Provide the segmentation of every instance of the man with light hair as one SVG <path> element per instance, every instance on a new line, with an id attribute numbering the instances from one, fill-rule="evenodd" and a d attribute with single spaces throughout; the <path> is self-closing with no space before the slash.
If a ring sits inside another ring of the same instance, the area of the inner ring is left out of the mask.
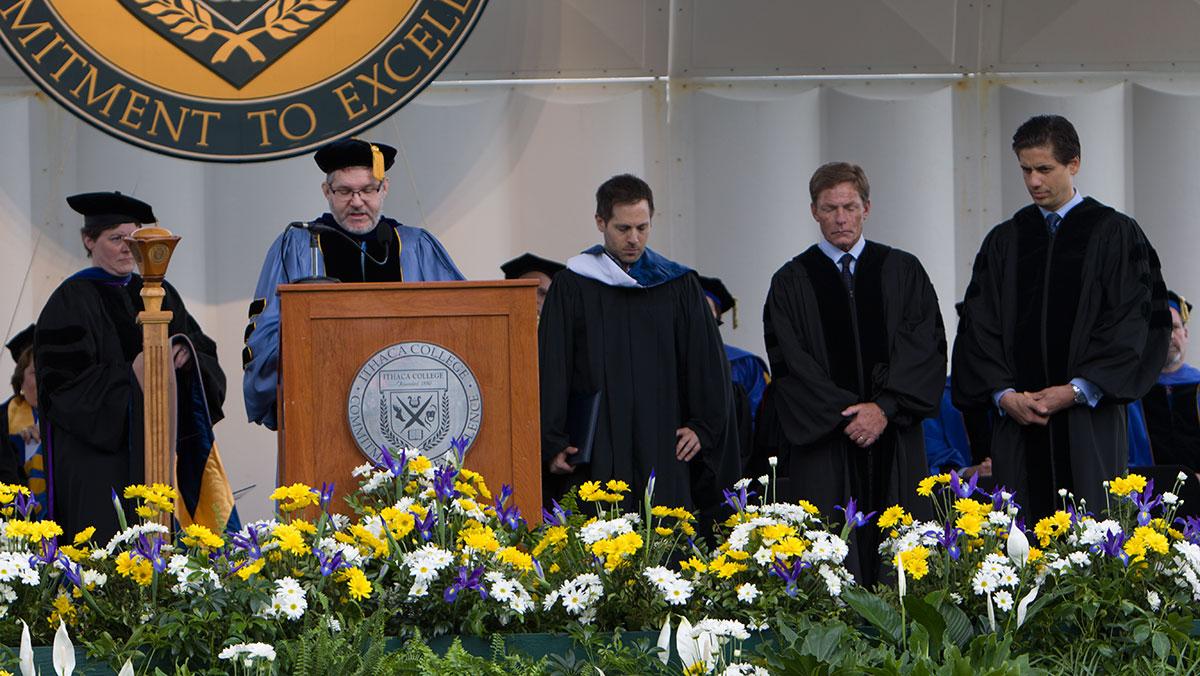
<path id="1" fill-rule="evenodd" d="M 306 277 L 328 276 L 342 282 L 456 281 L 464 279 L 445 250 L 432 234 L 421 228 L 405 226 L 381 213 L 388 189 L 386 170 L 392 166 L 397 151 L 388 145 L 347 138 L 328 144 L 317 151 L 314 160 L 326 176 L 321 188 L 330 209 L 312 223 L 325 228 L 318 236 L 321 254 L 316 271 L 312 267 L 309 233 L 289 228 L 277 238 L 268 251 L 251 304 L 243 354 L 243 390 L 248 419 L 274 430 L 277 426 L 276 397 L 279 363 L 279 302 L 275 287 Z"/>

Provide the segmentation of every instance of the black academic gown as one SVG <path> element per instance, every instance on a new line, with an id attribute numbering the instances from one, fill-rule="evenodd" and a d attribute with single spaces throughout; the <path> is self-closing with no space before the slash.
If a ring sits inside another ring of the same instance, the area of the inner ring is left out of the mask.
<path id="1" fill-rule="evenodd" d="M 591 463 L 579 466 L 574 473 L 563 478 L 544 472 L 548 498 L 584 481 L 616 479 L 628 482 L 632 489 L 626 508 L 635 510 L 652 469 L 656 473 L 655 504 L 705 509 L 720 501 L 720 490 L 738 480 L 740 464 L 733 414 L 730 371 L 718 330 L 704 300 L 697 276 L 691 272 L 651 288 L 613 287 L 566 269 L 556 275 L 544 303 L 539 323 L 539 342 L 543 468 L 568 445 L 567 424 L 569 397 L 602 391 Z M 676 429 L 687 426 L 696 432 L 703 449 L 689 464 L 675 458 Z M 693 495 L 693 482 L 702 487 L 703 495 Z"/>
<path id="2" fill-rule="evenodd" d="M 1185 466 L 1193 472 L 1200 471 L 1200 395 L 1200 383 L 1183 383 L 1168 385 L 1156 383 L 1142 399 L 1142 406 L 1155 464 Z"/>
<path id="3" fill-rule="evenodd" d="M 34 346 L 43 439 L 48 447 L 51 486 L 52 518 L 62 526 L 66 542 L 89 525 L 96 526 L 96 540 L 104 544 L 119 528 L 111 497 L 113 489 L 120 495 L 125 486 L 144 482 L 143 399 L 131 363 L 142 350 L 142 329 L 136 324 L 142 280 L 136 273 L 125 286 L 77 277 L 63 282 L 51 295 L 38 320 Z M 191 340 L 211 422 L 221 420 L 226 380 L 217 360 L 216 346 L 190 315 L 176 290 L 166 282 L 163 309 L 174 312 L 168 335 L 182 334 Z M 180 392 L 196 391 L 191 380 L 198 369 L 177 369 Z M 191 419 L 190 396 L 178 397 L 180 419 Z M 132 519 L 131 504 L 125 507 Z"/>
<path id="4" fill-rule="evenodd" d="M 1053 239 L 1037 206 L 1027 206 L 988 234 L 976 258 L 961 313 L 953 355 L 952 386 L 954 404 L 962 409 L 994 406 L 992 396 L 1000 390 L 1035 391 L 1082 377 L 1098 387 L 1104 395 L 1096 407 L 1074 406 L 1052 416 L 1048 426 L 1020 426 L 1007 416 L 996 416 L 991 452 L 996 483 L 1014 490 L 1029 523 L 1052 512 L 1059 504 L 1057 489 L 1066 488 L 1087 501 L 1088 510 L 1099 511 L 1105 503 L 1102 482 L 1124 472 L 1128 457 L 1125 404 L 1140 397 L 1151 387 L 1165 361 L 1171 322 L 1157 256 L 1136 221 L 1088 197 L 1068 212 Z"/>
<path id="5" fill-rule="evenodd" d="M 868 241 L 855 268 L 855 295 L 852 303 L 836 265 L 815 245 L 786 264 L 774 275 L 764 310 L 765 341 L 773 377 L 771 399 L 780 430 L 779 494 L 784 500 L 808 499 L 827 515 L 853 497 L 862 511 L 877 511 L 898 503 L 921 517 L 932 514 L 927 501 L 914 493 L 918 482 L 927 473 L 921 420 L 936 411 L 943 391 L 946 366 L 946 339 L 935 292 L 919 260 L 906 252 Z M 879 405 L 890 421 L 880 439 L 862 450 L 843 433 L 847 422 L 841 414 L 845 407 L 869 401 Z M 862 583 L 870 585 L 879 573 L 878 530 L 870 525 L 855 532 L 855 545 L 847 564 Z"/>

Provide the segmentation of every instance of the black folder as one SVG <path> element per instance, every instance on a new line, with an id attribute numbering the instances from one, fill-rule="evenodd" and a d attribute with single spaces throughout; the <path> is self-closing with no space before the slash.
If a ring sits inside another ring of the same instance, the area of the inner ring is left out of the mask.
<path id="1" fill-rule="evenodd" d="M 591 462 L 593 447 L 600 410 L 601 393 L 598 391 L 593 393 L 573 394 L 569 397 L 567 417 L 567 432 L 570 445 L 578 449 L 577 453 L 567 457 L 567 462 L 573 465 L 586 464 Z"/>

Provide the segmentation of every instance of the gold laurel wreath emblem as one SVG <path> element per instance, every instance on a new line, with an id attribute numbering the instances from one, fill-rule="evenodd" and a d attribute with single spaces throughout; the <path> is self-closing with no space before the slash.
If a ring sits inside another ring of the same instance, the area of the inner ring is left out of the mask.
<path id="1" fill-rule="evenodd" d="M 264 33 L 277 41 L 283 42 L 293 39 L 323 16 L 337 4 L 336 0 L 274 0 L 264 14 L 264 24 L 246 32 L 230 31 L 216 27 L 211 13 L 193 0 L 134 0 L 140 5 L 140 9 L 168 27 L 172 33 L 187 41 L 201 43 L 214 36 L 224 41 L 209 60 L 214 64 L 226 62 L 237 51 L 244 51 L 252 62 L 259 63 L 266 61 L 266 55 L 250 41 Z"/>

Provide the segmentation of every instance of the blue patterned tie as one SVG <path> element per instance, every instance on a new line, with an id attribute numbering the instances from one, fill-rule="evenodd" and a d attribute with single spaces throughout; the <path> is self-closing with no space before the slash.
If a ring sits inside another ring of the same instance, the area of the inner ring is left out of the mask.
<path id="1" fill-rule="evenodd" d="M 1054 212 L 1051 212 L 1045 215 L 1045 220 L 1050 236 L 1054 236 L 1058 229 L 1062 220 L 1061 216 Z"/>
<path id="2" fill-rule="evenodd" d="M 854 294 L 854 289 L 853 276 L 850 267 L 854 259 L 853 255 L 846 253 L 840 258 L 841 272 L 842 280 L 850 297 L 853 298 Z"/>

